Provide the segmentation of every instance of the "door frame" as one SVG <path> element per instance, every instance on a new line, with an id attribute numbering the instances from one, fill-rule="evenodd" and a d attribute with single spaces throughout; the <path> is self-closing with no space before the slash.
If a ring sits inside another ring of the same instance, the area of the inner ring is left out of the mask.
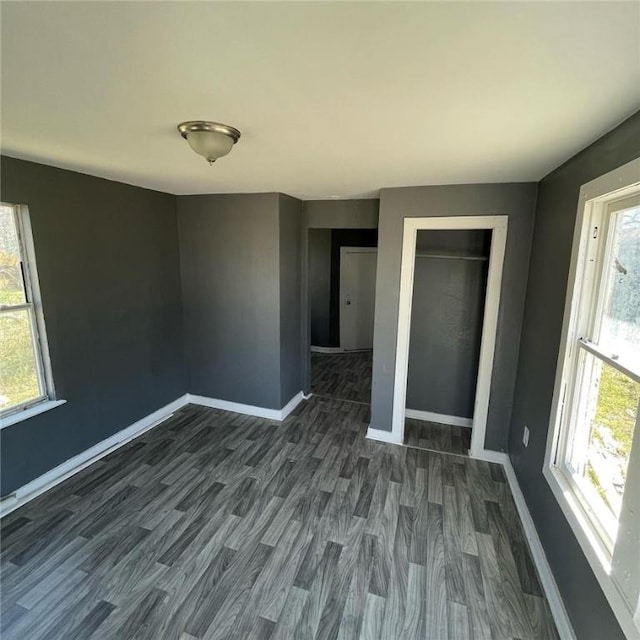
<path id="1" fill-rule="evenodd" d="M 417 234 L 418 230 L 491 230 L 491 241 L 478 373 L 476 386 L 470 456 L 484 458 L 488 454 L 484 448 L 494 358 L 504 259 L 506 247 L 508 216 L 504 215 L 490 216 L 465 216 L 405 218 L 403 231 L 395 370 L 392 418 L 392 437 L 395 442 L 404 443 L 404 432 L 409 348 Z"/>
<path id="2" fill-rule="evenodd" d="M 355 247 L 347 246 L 340 246 L 340 267 L 339 290 L 339 332 L 340 351 L 347 351 L 343 346 L 343 337 L 344 321 L 342 312 L 343 300 L 343 271 L 344 257 L 347 252 L 354 253 L 375 253 L 377 260 L 378 247 L 367 247 L 359 246 Z M 375 281 L 374 283 L 374 296 L 375 294 Z M 374 305 L 374 317 L 375 315 L 375 303 Z M 357 351 L 365 351 L 360 349 Z"/>

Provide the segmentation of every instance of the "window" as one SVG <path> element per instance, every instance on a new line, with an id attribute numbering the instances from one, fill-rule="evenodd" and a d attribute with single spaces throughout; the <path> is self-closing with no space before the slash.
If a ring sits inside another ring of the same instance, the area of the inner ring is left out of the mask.
<path id="1" fill-rule="evenodd" d="M 609 203 L 592 211 L 587 222 L 587 250 L 585 258 L 584 275 L 580 284 L 578 317 L 573 335 L 573 366 L 567 381 L 564 427 L 556 464 L 575 485 L 576 494 L 582 501 L 607 550 L 611 553 L 616 539 L 640 397 L 640 199 L 632 197 Z"/>
<path id="2" fill-rule="evenodd" d="M 7 420 L 7 416 L 29 412 L 36 406 L 47 403 L 53 399 L 53 390 L 42 310 L 40 301 L 36 268 L 27 207 L 2 203 L 0 207 L 0 415 L 3 427 L 15 421 Z"/>
<path id="3" fill-rule="evenodd" d="M 550 432 L 544 471 L 619 620 L 631 637 L 635 637 L 640 629 L 638 617 L 640 589 L 640 436 L 638 424 L 640 403 L 640 160 L 582 186 L 563 332 L 563 341 L 554 401 L 555 426 Z"/>

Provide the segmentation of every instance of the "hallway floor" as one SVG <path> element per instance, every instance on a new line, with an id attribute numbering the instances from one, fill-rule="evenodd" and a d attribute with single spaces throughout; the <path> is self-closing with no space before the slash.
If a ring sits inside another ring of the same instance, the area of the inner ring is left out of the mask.
<path id="1" fill-rule="evenodd" d="M 359 352 L 325 353 L 311 352 L 311 392 L 316 395 L 332 398 L 370 404 L 371 398 L 372 363 L 373 351 L 363 351 Z"/>
<path id="2" fill-rule="evenodd" d="M 282 423 L 195 406 L 185 407 L 170 419 L 9 515 L 2 521 L 2 640 L 195 639 L 258 640 L 374 640 L 557 639 L 557 634 L 530 557 L 521 525 L 501 465 L 365 440 L 368 406 L 316 397 L 304 402 Z"/>

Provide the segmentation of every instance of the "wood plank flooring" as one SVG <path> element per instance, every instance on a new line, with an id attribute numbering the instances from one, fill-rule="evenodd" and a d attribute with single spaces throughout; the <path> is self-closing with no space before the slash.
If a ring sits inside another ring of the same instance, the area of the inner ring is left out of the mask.
<path id="1" fill-rule="evenodd" d="M 328 398 L 340 399 L 369 404 L 371 395 L 372 365 L 372 352 L 323 353 L 311 352 L 311 390 L 313 394 Z M 468 456 L 471 438 L 471 429 L 415 420 L 407 418 L 405 422 L 405 445 L 429 450 Z"/>
<path id="2" fill-rule="evenodd" d="M 327 353 L 311 352 L 311 392 L 320 396 L 370 404 L 371 398 L 372 370 L 372 351 L 365 351 L 361 352 Z"/>
<path id="3" fill-rule="evenodd" d="M 432 422 L 406 418 L 405 423 L 404 443 L 408 446 L 440 452 L 467 456 L 471 445 L 471 428 L 448 425 Z"/>
<path id="4" fill-rule="evenodd" d="M 525 640 L 558 638 L 500 465 L 365 440 L 368 406 L 313 397 L 282 423 L 193 406 L 186 407 L 169 420 L 6 517 L 2 523 L 2 640 L 194 639 L 351 639 L 384 640 L 492 638 Z"/>

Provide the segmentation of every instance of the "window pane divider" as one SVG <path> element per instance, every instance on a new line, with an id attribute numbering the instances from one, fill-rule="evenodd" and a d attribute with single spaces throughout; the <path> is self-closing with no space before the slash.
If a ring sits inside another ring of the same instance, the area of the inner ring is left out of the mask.
<path id="1" fill-rule="evenodd" d="M 636 382 L 640 383 L 640 373 L 634 371 L 626 366 L 618 360 L 606 354 L 596 345 L 582 338 L 581 337 L 578 341 L 581 347 L 593 355 L 602 360 L 619 371 L 632 379 Z"/>
<path id="2" fill-rule="evenodd" d="M 29 302 L 21 303 L 10 305 L 0 305 L 0 312 L 8 312 L 15 311 L 28 310 L 33 307 L 33 303 Z"/>

